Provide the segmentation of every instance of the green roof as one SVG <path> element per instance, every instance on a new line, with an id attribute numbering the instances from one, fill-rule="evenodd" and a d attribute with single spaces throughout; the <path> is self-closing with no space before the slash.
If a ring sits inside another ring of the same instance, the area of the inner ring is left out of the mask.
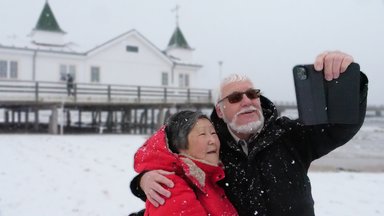
<path id="1" fill-rule="evenodd" d="M 59 32 L 63 32 L 59 26 L 49 5 L 47 0 L 37 23 L 35 29 L 38 30 L 48 31 Z"/>
<path id="2" fill-rule="evenodd" d="M 180 48 L 191 49 L 182 33 L 179 27 L 177 26 L 168 44 L 168 47 L 176 47 Z"/>

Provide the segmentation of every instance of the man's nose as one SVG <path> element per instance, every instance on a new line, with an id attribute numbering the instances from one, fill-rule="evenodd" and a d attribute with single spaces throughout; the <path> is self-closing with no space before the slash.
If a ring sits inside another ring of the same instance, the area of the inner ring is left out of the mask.
<path id="1" fill-rule="evenodd" d="M 249 97 L 248 99 L 248 95 L 247 97 L 245 93 L 244 93 L 240 96 L 242 97 L 240 102 L 243 104 L 248 104 L 252 103 L 252 101 Z"/>

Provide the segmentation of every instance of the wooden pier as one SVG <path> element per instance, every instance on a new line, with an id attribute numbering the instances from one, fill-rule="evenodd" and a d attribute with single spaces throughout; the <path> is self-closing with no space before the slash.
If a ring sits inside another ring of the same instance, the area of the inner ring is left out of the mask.
<path id="1" fill-rule="evenodd" d="M 72 94 L 68 96 L 66 82 L 43 82 L 0 80 L 0 133 L 13 133 L 17 132 L 32 133 L 49 133 L 53 134 L 74 133 L 116 133 L 139 134 L 151 134 L 159 127 L 170 114 L 182 109 L 204 110 L 209 114 L 214 106 L 212 90 L 208 89 L 179 88 L 165 87 L 118 85 L 94 84 L 75 83 Z M 367 106 L 367 116 L 383 116 L 384 106 Z M 279 113 L 289 110 L 296 110 L 296 103 L 275 102 Z"/>
<path id="2" fill-rule="evenodd" d="M 212 93 L 210 89 L 200 89 L 118 85 L 89 84 L 75 83 L 72 95 L 68 95 L 65 82 L 42 82 L 20 81 L 0 81 L 0 108 L 4 113 L 0 125 L 0 132 L 30 132 L 58 134 L 63 133 L 115 133 L 146 134 L 154 132 L 164 121 L 170 113 L 182 109 L 191 109 L 200 110 L 213 108 Z"/>

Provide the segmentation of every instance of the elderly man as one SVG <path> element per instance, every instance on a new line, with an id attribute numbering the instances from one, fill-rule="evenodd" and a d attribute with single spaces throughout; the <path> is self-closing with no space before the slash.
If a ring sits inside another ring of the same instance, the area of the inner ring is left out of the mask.
<path id="1" fill-rule="evenodd" d="M 366 106 L 367 86 L 368 80 L 364 74 L 360 72 L 360 105 L 359 122 L 355 124 L 326 124 L 310 126 L 303 125 L 297 120 L 292 120 L 286 117 L 278 117 L 276 109 L 272 102 L 262 95 L 249 78 L 238 75 L 232 75 L 224 79 L 220 87 L 219 99 L 211 116 L 221 142 L 220 158 L 224 164 L 226 177 L 219 183 L 241 216 L 257 215 L 278 216 L 309 216 L 314 215 L 314 203 L 311 192 L 311 186 L 307 173 L 312 161 L 321 157 L 350 140 L 357 133 L 364 121 Z M 166 197 L 172 197 L 166 187 L 173 187 L 173 182 L 166 178 L 167 172 L 159 170 L 153 170 L 140 175 L 131 182 L 132 191 L 141 198 L 146 198 L 156 206 L 168 201 Z M 314 64 L 317 71 L 324 70 L 324 76 L 326 80 L 331 80 L 339 77 L 353 61 L 353 57 L 341 52 L 325 52 L 317 56 Z"/>

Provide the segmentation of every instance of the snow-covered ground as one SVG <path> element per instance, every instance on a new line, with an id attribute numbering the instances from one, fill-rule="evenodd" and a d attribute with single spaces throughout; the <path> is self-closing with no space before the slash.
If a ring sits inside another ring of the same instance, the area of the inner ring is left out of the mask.
<path id="1" fill-rule="evenodd" d="M 146 137 L 138 135 L 29 135 L 2 134 L 0 138 L 0 216 L 123 216 L 143 208 L 144 203 L 130 194 L 129 183 L 135 175 L 133 169 L 133 155 L 135 151 L 144 141 Z M 384 119 L 368 119 L 365 125 L 351 142 L 322 159 L 316 161 L 310 175 L 315 202 L 316 216 L 348 216 L 363 215 L 367 216 L 384 215 Z M 326 170 L 326 172 L 319 172 L 314 170 Z M 339 170 L 349 170 L 348 172 Z"/>

